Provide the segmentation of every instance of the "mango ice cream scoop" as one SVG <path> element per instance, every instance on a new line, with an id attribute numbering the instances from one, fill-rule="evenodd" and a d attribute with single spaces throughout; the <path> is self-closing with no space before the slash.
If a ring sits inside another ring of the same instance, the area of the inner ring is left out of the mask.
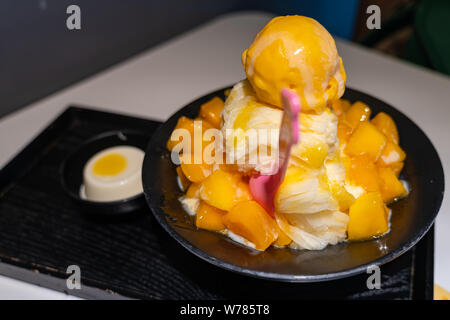
<path id="1" fill-rule="evenodd" d="M 249 48 L 242 53 L 242 61 L 247 77 L 260 101 L 283 109 L 280 92 L 283 88 L 287 88 L 295 92 L 300 98 L 303 112 L 311 111 L 320 112 L 327 105 L 340 98 L 344 94 L 346 76 L 342 61 L 338 54 L 334 39 L 322 25 L 312 18 L 297 15 L 277 17 L 271 20 L 256 36 Z"/>

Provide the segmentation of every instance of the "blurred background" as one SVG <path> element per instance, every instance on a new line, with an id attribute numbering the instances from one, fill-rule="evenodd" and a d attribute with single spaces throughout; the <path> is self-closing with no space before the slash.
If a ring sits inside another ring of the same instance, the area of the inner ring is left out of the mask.
<path id="1" fill-rule="evenodd" d="M 245 10 L 257 10 L 269 12 L 276 15 L 297 14 L 313 17 L 321 23 L 334 35 L 409 61 L 444 74 L 450 75 L 450 0 L 314 0 L 281 0 L 277 1 L 261 0 L 195 0 L 191 1 L 175 0 L 113 0 L 103 1 L 81 0 L 30 0 L 26 1 L 2 0 L 0 4 L 0 118 L 5 115 L 136 54 L 208 21 L 219 15 Z M 80 6 L 82 18 L 82 29 L 73 33 L 64 27 L 67 17 L 66 8 L 73 4 Z M 381 30 L 368 30 L 366 22 L 369 15 L 366 11 L 367 7 L 374 4 L 381 8 Z"/>

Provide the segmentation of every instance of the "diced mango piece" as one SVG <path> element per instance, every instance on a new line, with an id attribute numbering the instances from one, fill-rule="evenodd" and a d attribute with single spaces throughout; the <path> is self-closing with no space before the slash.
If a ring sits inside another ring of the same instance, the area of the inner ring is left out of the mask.
<path id="1" fill-rule="evenodd" d="M 307 165 L 313 168 L 319 168 L 322 166 L 325 159 L 328 153 L 329 148 L 327 144 L 326 143 L 322 143 L 314 146 L 310 148 L 308 148 L 303 152 L 301 153 L 300 158 L 305 161 Z"/>
<path id="2" fill-rule="evenodd" d="M 435 282 L 434 287 L 434 292 L 433 299 L 436 300 L 446 300 L 446 301 L 450 300 L 450 292 L 445 289 L 437 284 Z"/>
<path id="3" fill-rule="evenodd" d="M 379 192 L 370 192 L 359 196 L 349 210 L 349 220 L 347 228 L 348 236 L 348 240 L 363 240 L 382 235 L 389 231 L 389 225 L 382 196 Z"/>
<path id="4" fill-rule="evenodd" d="M 223 221 L 227 228 L 234 233 L 243 237 L 253 243 L 258 250 L 264 250 L 274 242 L 277 238 L 277 226 L 275 220 L 271 218 L 267 212 L 255 201 L 243 201 L 238 203 L 223 217 Z"/>
<path id="5" fill-rule="evenodd" d="M 214 142 L 216 136 L 205 135 L 206 131 L 210 129 L 218 130 L 213 127 L 207 120 L 198 117 L 194 119 L 194 124 L 201 123 L 201 128 L 202 136 L 201 140 L 199 135 L 194 135 L 194 144 L 192 144 L 191 149 L 193 152 L 197 152 L 198 155 L 202 157 L 202 161 L 211 164 L 215 163 L 215 148 L 216 146 Z M 195 146 L 197 145 L 201 146 L 201 148 Z M 195 147 L 198 149 L 193 149 Z M 205 149 L 208 148 L 208 150 Z"/>
<path id="6" fill-rule="evenodd" d="M 405 197 L 408 193 L 402 182 L 399 180 L 391 168 L 379 168 L 380 187 L 380 191 L 384 202 L 388 203 L 391 202 L 397 198 Z"/>
<path id="7" fill-rule="evenodd" d="M 203 201 L 202 200 L 197 210 L 196 218 L 195 222 L 197 227 L 203 229 L 214 231 L 219 231 L 225 229 L 225 226 L 222 220 L 226 212 L 218 209 L 210 205 Z"/>
<path id="8" fill-rule="evenodd" d="M 189 136 L 190 144 L 190 153 L 193 153 L 195 150 L 195 145 L 199 145 L 198 149 L 202 150 L 212 142 L 208 140 L 203 139 L 205 131 L 214 127 L 205 120 L 200 118 L 192 119 L 183 116 L 178 119 L 178 121 L 171 136 L 167 142 L 166 146 L 169 151 L 172 151 L 174 147 L 178 144 L 183 141 L 184 137 L 175 135 L 175 129 L 186 129 Z"/>
<path id="9" fill-rule="evenodd" d="M 358 101 L 357 101 L 350 107 L 343 117 L 343 123 L 344 123 L 353 129 L 357 128 L 360 124 L 362 122 L 366 121 L 370 118 L 371 110 L 368 105 L 362 102 Z"/>
<path id="10" fill-rule="evenodd" d="M 384 207 L 385 215 L 387 220 L 389 221 L 390 210 L 386 204 L 385 202 Z"/>
<path id="11" fill-rule="evenodd" d="M 200 198 L 213 206 L 222 210 L 229 211 L 237 202 L 252 199 L 251 196 L 248 185 L 239 174 L 229 172 L 218 169 L 213 172 L 210 176 L 203 181 L 200 190 Z"/>
<path id="12" fill-rule="evenodd" d="M 218 97 L 215 97 L 205 103 L 200 107 L 200 111 L 199 116 L 205 119 L 210 123 L 216 128 L 220 128 L 221 120 L 221 112 L 224 106 L 224 103 L 222 99 Z"/>
<path id="13" fill-rule="evenodd" d="M 353 129 L 344 123 L 340 123 L 339 121 L 337 128 L 337 136 L 338 138 L 340 143 L 343 144 L 347 143 L 352 134 Z"/>
<path id="14" fill-rule="evenodd" d="M 205 131 L 209 129 L 214 128 L 214 126 L 206 119 L 202 117 L 197 117 L 193 120 L 201 122 L 202 128 L 202 133 L 204 134 Z"/>
<path id="15" fill-rule="evenodd" d="M 176 125 L 174 129 L 174 131 L 177 129 L 186 129 L 191 135 L 191 140 L 193 139 L 194 127 L 194 123 L 193 119 L 188 118 L 184 116 L 183 116 L 178 119 L 178 120 Z M 173 147 L 183 140 L 184 139 L 175 140 L 172 134 L 168 141 L 166 146 L 169 151 L 172 151 Z"/>
<path id="16" fill-rule="evenodd" d="M 345 211 L 354 203 L 355 199 L 352 194 L 349 193 L 345 188 L 343 184 L 335 183 L 331 183 L 330 188 L 330 190 L 333 196 L 338 202 L 340 211 Z"/>
<path id="17" fill-rule="evenodd" d="M 198 117 L 194 119 L 194 127 L 198 126 L 199 122 L 201 126 L 201 136 L 199 135 L 194 135 L 194 142 L 201 144 L 202 156 L 204 156 L 203 153 L 205 148 L 209 145 L 214 142 L 214 137 L 213 137 L 209 139 L 204 138 L 206 137 L 205 132 L 210 129 L 214 128 L 212 124 L 208 121 L 202 118 Z M 193 144 L 191 148 L 195 148 Z M 195 149 L 190 149 L 193 150 Z"/>
<path id="18" fill-rule="evenodd" d="M 334 112 L 334 113 L 338 118 L 342 117 L 345 113 L 351 106 L 351 102 L 345 99 L 338 99 L 332 103 L 332 108 Z"/>
<path id="19" fill-rule="evenodd" d="M 187 190 L 186 195 L 187 198 L 199 198 L 200 196 L 200 191 L 201 183 L 191 183 L 191 184 Z"/>
<path id="20" fill-rule="evenodd" d="M 392 164 L 391 163 L 390 167 L 393 171 L 396 176 L 398 177 L 400 174 L 404 166 L 404 162 L 397 162 Z"/>
<path id="21" fill-rule="evenodd" d="M 275 246 L 282 247 L 289 245 L 292 241 L 292 239 L 287 236 L 281 229 L 278 225 L 279 224 L 275 223 L 277 230 L 278 237 L 274 243 Z"/>
<path id="22" fill-rule="evenodd" d="M 345 148 L 345 151 L 348 155 L 353 156 L 367 155 L 372 161 L 376 161 L 381 154 L 386 144 L 386 138 L 375 126 L 368 122 L 363 122 L 355 131 L 350 138 Z"/>
<path id="23" fill-rule="evenodd" d="M 210 175 L 212 171 L 212 167 L 211 165 L 203 164 L 188 164 L 182 163 L 181 166 L 183 172 L 188 179 L 193 182 L 197 182 L 197 183 L 202 181 Z"/>
<path id="24" fill-rule="evenodd" d="M 346 172 L 348 176 L 350 183 L 355 185 L 360 186 L 368 192 L 373 191 L 379 191 L 379 180 L 377 168 L 373 162 L 366 156 L 360 156 L 351 158 L 346 168 Z"/>
<path id="25" fill-rule="evenodd" d="M 231 164 L 221 163 L 223 164 L 219 164 L 219 168 L 224 171 L 232 173 L 239 173 L 239 168 L 237 164 Z M 224 161 L 225 163 L 225 160 Z"/>
<path id="26" fill-rule="evenodd" d="M 395 163 L 400 162 L 401 162 L 405 159 L 406 155 L 402 148 L 398 145 L 392 142 L 388 141 L 379 158 L 376 163 L 378 166 L 382 167 L 386 167 L 390 166 Z"/>
<path id="27" fill-rule="evenodd" d="M 387 137 L 388 141 L 393 142 L 391 143 L 399 144 L 399 136 L 397 128 L 395 123 L 393 119 L 387 114 L 383 112 L 379 112 L 371 121 L 372 125 L 373 124 Z"/>
<path id="28" fill-rule="evenodd" d="M 237 202 L 251 200 L 252 198 L 249 187 L 248 181 L 245 181 L 244 178 L 240 177 L 240 175 L 236 175 L 238 176 L 237 180 L 238 180 L 236 184 L 235 185 L 235 193 L 234 204 L 239 203 Z"/>
<path id="29" fill-rule="evenodd" d="M 178 166 L 176 169 L 177 174 L 179 178 L 180 186 L 181 184 L 182 191 L 186 191 L 188 188 L 191 182 L 187 178 L 184 174 L 181 168 L 181 166 Z"/>
<path id="30" fill-rule="evenodd" d="M 189 161 L 185 161 L 181 160 L 181 168 L 183 172 L 187 179 L 188 179 L 192 182 L 196 182 L 197 183 L 202 181 L 209 176 L 212 172 L 213 165 L 208 164 L 204 163 L 194 163 L 194 157 L 192 156 L 187 155 L 183 154 L 183 156 L 187 159 L 192 159 Z"/>

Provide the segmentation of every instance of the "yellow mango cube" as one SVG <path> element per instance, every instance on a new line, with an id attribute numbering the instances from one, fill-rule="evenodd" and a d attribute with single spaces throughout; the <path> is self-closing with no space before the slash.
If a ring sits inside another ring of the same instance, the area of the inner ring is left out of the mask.
<path id="1" fill-rule="evenodd" d="M 313 168 L 320 168 L 323 164 L 326 157 L 328 153 L 329 148 L 327 144 L 326 143 L 323 143 L 312 146 L 311 148 L 308 148 L 301 153 L 300 156 L 301 159 L 306 162 L 307 165 Z"/>
<path id="2" fill-rule="evenodd" d="M 375 126 L 368 122 L 363 122 L 354 132 L 350 138 L 345 148 L 345 151 L 348 155 L 353 156 L 367 155 L 372 161 L 376 161 L 381 154 L 386 144 L 386 138 Z"/>
<path id="3" fill-rule="evenodd" d="M 404 166 L 404 162 L 398 162 L 391 164 L 389 167 L 393 170 L 394 174 L 398 177 L 400 174 Z"/>
<path id="4" fill-rule="evenodd" d="M 384 202 L 388 203 L 398 198 L 405 197 L 408 193 L 402 182 L 398 179 L 396 175 L 391 168 L 379 168 L 380 187 L 380 191 Z"/>
<path id="5" fill-rule="evenodd" d="M 277 231 L 278 236 L 275 242 L 274 243 L 275 246 L 279 247 L 283 247 L 289 245 L 292 241 L 292 239 L 283 232 L 279 227 L 277 223 L 275 223 Z"/>
<path id="6" fill-rule="evenodd" d="M 368 121 L 370 117 L 371 113 L 371 109 L 365 103 L 358 101 L 357 101 L 349 108 L 343 117 L 343 123 L 344 123 L 353 129 L 357 128 L 360 124 L 362 122 Z"/>
<path id="7" fill-rule="evenodd" d="M 213 126 L 208 120 L 201 117 L 196 117 L 194 120 L 201 123 L 202 129 L 202 131 L 203 135 L 205 131 L 209 129 L 214 128 Z"/>
<path id="8" fill-rule="evenodd" d="M 191 140 L 192 142 L 194 131 L 194 120 L 183 116 L 178 119 L 178 120 L 176 125 L 174 129 L 174 131 L 177 129 L 186 129 L 189 133 L 191 136 Z M 172 151 L 175 145 L 182 141 L 181 137 L 177 140 L 174 138 L 173 133 L 167 142 L 166 146 L 169 151 Z"/>
<path id="9" fill-rule="evenodd" d="M 227 172 L 234 173 L 238 174 L 239 172 L 239 168 L 237 164 L 228 164 L 226 163 L 226 159 L 224 159 L 224 163 L 220 164 L 219 165 L 220 170 L 226 171 Z"/>
<path id="10" fill-rule="evenodd" d="M 251 195 L 247 183 L 244 182 L 239 174 L 237 174 L 225 171 L 219 169 L 215 171 L 203 181 L 200 190 L 200 198 L 209 204 L 219 209 L 229 211 L 237 202 L 251 199 Z"/>
<path id="11" fill-rule="evenodd" d="M 330 190 L 333 196 L 338 202 L 340 211 L 344 211 L 348 210 L 350 206 L 354 203 L 355 199 L 352 194 L 349 193 L 345 188 L 343 184 L 335 183 L 331 183 L 330 188 Z"/>
<path id="12" fill-rule="evenodd" d="M 194 157 L 189 155 L 183 154 L 186 160 L 186 161 L 181 160 L 181 168 L 183 173 L 186 177 L 188 179 L 192 182 L 198 183 L 202 181 L 209 176 L 212 172 L 213 165 L 204 163 L 194 163 Z"/>
<path id="13" fill-rule="evenodd" d="M 187 190 L 186 195 L 187 198 L 199 198 L 200 196 L 200 191 L 201 183 L 191 183 Z"/>
<path id="14" fill-rule="evenodd" d="M 205 131 L 214 127 L 207 121 L 201 118 L 191 119 L 183 116 L 178 119 L 177 124 L 174 129 L 169 139 L 166 144 L 167 150 L 172 151 L 175 146 L 182 142 L 184 147 L 189 146 L 188 142 L 184 142 L 184 136 L 178 134 L 180 133 L 175 131 L 178 129 L 183 129 L 187 130 L 186 134 L 190 137 L 186 137 L 190 142 L 190 153 L 194 153 L 196 144 L 201 148 L 197 148 L 202 150 L 213 141 L 203 139 Z M 187 151 L 183 148 L 183 150 L 181 153 Z M 197 132 L 197 134 L 194 133 Z"/>
<path id="15" fill-rule="evenodd" d="M 225 226 L 222 219 L 226 212 L 209 205 L 202 200 L 197 210 L 196 218 L 195 222 L 197 227 L 203 229 L 214 231 L 224 230 Z"/>
<path id="16" fill-rule="evenodd" d="M 362 156 L 358 157 L 354 157 L 344 163 L 346 163 L 346 172 L 348 176 L 350 183 L 355 185 L 360 186 L 365 190 L 369 192 L 379 190 L 379 180 L 377 168 L 373 162 L 366 156 Z"/>
<path id="17" fill-rule="evenodd" d="M 216 128 L 220 128 L 221 122 L 221 111 L 223 110 L 224 106 L 224 102 L 221 98 L 217 97 L 215 97 L 210 100 L 202 105 L 200 108 L 199 116 L 203 118 L 209 122 L 210 124 Z"/>
<path id="18" fill-rule="evenodd" d="M 237 202 L 251 200 L 252 198 L 249 187 L 248 182 L 249 181 L 245 181 L 238 173 L 237 177 L 237 181 L 235 185 L 235 189 L 234 204 L 239 203 Z"/>
<path id="19" fill-rule="evenodd" d="M 182 191 L 186 191 L 188 188 L 191 182 L 190 181 L 184 174 L 181 168 L 181 166 L 178 166 L 176 169 L 177 174 L 179 179 L 180 186 L 182 190 Z"/>
<path id="20" fill-rule="evenodd" d="M 256 201 L 242 201 L 237 204 L 223 217 L 223 221 L 227 228 L 234 233 L 243 237 L 254 244 L 257 250 L 264 250 L 274 242 L 278 238 L 277 226 L 275 220 L 269 216 L 269 215 Z"/>
<path id="21" fill-rule="evenodd" d="M 347 228 L 348 236 L 348 240 L 364 240 L 383 235 L 384 234 L 389 231 L 389 225 L 382 196 L 379 192 L 369 192 L 358 197 L 349 210 L 349 220 Z"/>
<path id="22" fill-rule="evenodd" d="M 393 142 L 391 143 L 399 144 L 399 136 L 397 128 L 395 123 L 393 119 L 387 114 L 383 112 L 379 112 L 371 121 L 372 125 L 373 124 L 387 137 L 388 141 Z"/>
<path id="23" fill-rule="evenodd" d="M 390 166 L 395 163 L 400 162 L 401 162 L 406 158 L 406 154 L 400 146 L 392 142 L 388 141 L 379 158 L 376 164 L 381 167 L 386 167 Z"/>
<path id="24" fill-rule="evenodd" d="M 351 106 L 351 102 L 345 99 L 338 99 L 332 103 L 332 108 L 334 113 L 338 118 L 342 117 L 345 113 Z"/>
<path id="25" fill-rule="evenodd" d="M 341 145 L 347 143 L 352 134 L 353 129 L 347 125 L 343 123 L 338 123 L 337 130 L 337 136 Z"/>

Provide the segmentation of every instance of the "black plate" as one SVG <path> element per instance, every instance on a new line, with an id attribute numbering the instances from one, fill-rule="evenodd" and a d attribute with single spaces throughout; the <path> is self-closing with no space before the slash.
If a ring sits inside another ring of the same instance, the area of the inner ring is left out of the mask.
<path id="1" fill-rule="evenodd" d="M 354 243 L 343 243 L 328 247 L 320 251 L 298 251 L 287 249 L 270 248 L 264 252 L 257 252 L 239 245 L 224 236 L 211 232 L 197 229 L 183 209 L 177 198 L 182 195 L 177 185 L 175 166 L 170 159 L 170 153 L 166 150 L 165 145 L 179 117 L 184 116 L 192 118 L 197 116 L 201 104 L 216 96 L 224 97 L 224 88 L 200 98 L 184 107 L 172 116 L 156 131 L 147 147 L 143 167 L 143 186 L 147 201 L 156 219 L 171 236 L 192 253 L 216 266 L 250 276 L 287 282 L 314 282 L 342 278 L 365 272 L 368 266 L 374 264 L 381 265 L 396 258 L 416 244 L 426 233 L 432 225 L 442 202 L 444 190 L 444 175 L 439 157 L 431 142 L 420 128 L 403 114 L 391 106 L 377 99 L 356 90 L 347 89 L 343 97 L 353 102 L 358 100 L 367 103 L 371 108 L 374 115 L 383 111 L 392 116 L 398 127 L 402 148 L 407 152 L 407 159 L 401 176 L 408 181 L 411 191 L 408 197 L 392 205 L 391 232 L 382 238 L 370 241 Z"/>
<path id="2" fill-rule="evenodd" d="M 121 200 L 101 202 L 84 199 L 80 196 L 80 189 L 83 182 L 83 171 L 84 167 L 90 158 L 98 152 L 107 148 L 122 145 L 134 146 L 142 150 L 144 150 L 149 140 L 148 136 L 136 131 L 124 130 L 120 130 L 101 133 L 93 137 L 81 145 L 65 159 L 61 166 L 60 173 L 62 186 L 69 196 L 79 205 L 83 212 L 99 215 L 116 216 L 132 212 L 144 206 L 145 202 L 143 193 L 130 197 Z"/>
<path id="3" fill-rule="evenodd" d="M 84 142 L 101 133 L 113 130 L 137 130 L 149 138 L 161 123 L 150 120 L 77 107 L 70 107 L 52 122 L 0 171 L 0 274 L 67 293 L 67 267 L 72 264 L 78 264 L 82 271 L 82 290 L 71 290 L 70 294 L 88 298 L 110 298 L 125 297 L 147 299 L 277 299 L 281 300 L 318 299 L 433 299 L 433 258 L 434 238 L 432 228 L 420 242 L 400 257 L 381 267 L 382 281 L 381 290 L 368 290 L 366 283 L 368 275 L 363 274 L 331 282 L 303 283 L 285 283 L 248 277 L 216 267 L 198 258 L 182 247 L 160 226 L 146 205 L 131 218 L 129 213 L 123 219 L 85 214 L 78 204 L 71 199 L 61 187 L 59 173 L 61 162 Z"/>

